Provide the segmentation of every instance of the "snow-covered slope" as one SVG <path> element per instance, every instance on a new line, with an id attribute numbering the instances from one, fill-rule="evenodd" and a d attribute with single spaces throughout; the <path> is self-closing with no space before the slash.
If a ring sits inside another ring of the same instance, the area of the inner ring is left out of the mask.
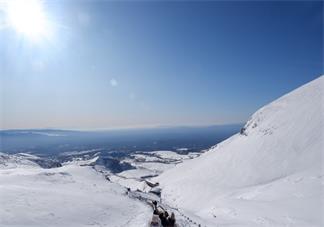
<path id="1" fill-rule="evenodd" d="M 214 147 L 209 151 L 195 159 L 187 161 L 164 173 L 156 179 L 162 184 L 162 197 L 171 204 L 180 208 L 197 219 L 205 220 L 205 225 L 216 226 L 278 226 L 324 226 L 322 204 L 324 200 L 324 172 L 322 168 L 324 155 L 324 75 L 315 80 L 295 90 L 258 110 L 247 123 L 241 133 L 235 135 Z"/>
<path id="2" fill-rule="evenodd" d="M 107 181 L 104 176 L 97 172 L 89 166 L 81 166 L 76 162 L 70 162 L 60 168 L 44 169 L 30 160 L 37 157 L 26 157 L 26 155 L 8 155 L 0 153 L 0 226 L 31 226 L 35 227 L 56 226 L 78 227 L 87 226 L 132 226 L 136 227 L 141 226 L 146 226 L 151 216 L 151 209 L 140 202 L 126 196 L 126 190 L 118 185 Z"/>

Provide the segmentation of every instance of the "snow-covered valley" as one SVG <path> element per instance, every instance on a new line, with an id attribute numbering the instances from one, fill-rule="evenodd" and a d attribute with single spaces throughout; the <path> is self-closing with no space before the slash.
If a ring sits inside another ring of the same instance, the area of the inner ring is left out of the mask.
<path id="1" fill-rule="evenodd" d="M 174 212 L 179 226 L 291 226 L 318 227 L 323 226 L 324 178 L 323 166 L 324 156 L 324 75 L 263 107 L 254 114 L 239 133 L 206 151 L 201 153 L 186 153 L 167 151 L 136 152 L 121 160 L 121 164 L 133 167 L 117 173 L 110 171 L 96 162 L 100 154 L 97 150 L 79 153 L 79 157 L 59 163 L 55 160 L 46 160 L 30 154 L 0 154 L 0 226 L 147 226 L 152 216 L 152 208 L 146 203 L 159 198 L 155 193 L 161 190 L 162 206 Z"/>
<path id="2" fill-rule="evenodd" d="M 77 157 L 62 163 L 58 163 L 50 159 L 45 159 L 34 155 L 22 153 L 12 155 L 0 153 L 0 180 L 1 184 L 0 191 L 0 226 L 110 226 L 148 226 L 152 215 L 151 201 L 161 199 L 155 194 L 150 192 L 155 186 L 149 185 L 149 179 L 185 160 L 197 157 L 198 153 L 190 153 L 186 155 L 181 155 L 171 151 L 157 151 L 153 152 L 138 152 L 123 161 L 129 163 L 136 168 L 116 174 L 110 171 L 103 166 L 95 164 L 99 157 L 99 152 L 91 156 L 86 152 L 84 158 Z M 178 226 L 191 226 L 189 221 L 176 210 L 164 204 L 159 205 L 178 214 L 177 220 Z"/>

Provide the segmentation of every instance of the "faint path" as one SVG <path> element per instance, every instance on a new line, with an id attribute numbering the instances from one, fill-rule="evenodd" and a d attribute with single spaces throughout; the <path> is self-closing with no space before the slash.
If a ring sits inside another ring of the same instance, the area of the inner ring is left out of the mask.
<path id="1" fill-rule="evenodd" d="M 127 194 L 130 198 L 137 199 L 151 206 L 152 208 L 152 214 L 153 212 L 152 202 L 154 201 L 158 201 L 158 206 L 164 210 L 168 211 L 169 214 L 174 213 L 176 217 L 176 223 L 178 227 L 203 227 L 203 225 L 185 214 L 177 208 L 172 207 L 167 204 L 163 203 L 160 203 L 160 198 L 150 193 L 141 192 L 137 191 L 131 191 Z"/>

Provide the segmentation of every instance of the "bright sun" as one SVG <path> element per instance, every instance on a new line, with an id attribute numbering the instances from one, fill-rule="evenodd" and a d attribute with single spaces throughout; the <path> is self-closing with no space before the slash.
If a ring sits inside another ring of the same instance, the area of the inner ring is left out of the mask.
<path id="1" fill-rule="evenodd" d="M 9 24 L 14 27 L 17 32 L 29 38 L 34 40 L 38 40 L 45 37 L 49 35 L 49 24 L 45 12 L 43 8 L 43 2 L 40 0 L 11 0 L 7 2 L 7 15 Z"/>

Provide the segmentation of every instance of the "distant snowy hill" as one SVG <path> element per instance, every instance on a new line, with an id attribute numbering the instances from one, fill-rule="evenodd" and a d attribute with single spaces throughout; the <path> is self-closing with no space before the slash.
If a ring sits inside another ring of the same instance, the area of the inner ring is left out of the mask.
<path id="1" fill-rule="evenodd" d="M 61 167 L 48 169 L 41 168 L 37 161 L 40 159 L 36 156 L 24 154 L 10 155 L 0 153 L 0 226 L 13 226 L 17 227 L 28 226 L 36 227 L 55 226 L 79 227 L 88 226 L 131 226 L 135 227 L 146 226 L 148 221 L 151 217 L 151 211 L 150 207 L 125 195 L 127 191 L 119 185 L 107 181 L 104 176 L 99 173 L 89 166 L 79 166 L 91 163 L 81 162 L 71 162 L 67 163 Z M 94 159 L 87 162 L 96 161 Z"/>
<path id="2" fill-rule="evenodd" d="M 258 110 L 239 133 L 214 147 L 209 151 L 195 159 L 186 161 L 165 172 L 156 179 L 161 183 L 163 199 L 194 217 L 199 222 L 209 226 L 303 226 L 307 227 L 316 226 L 324 226 L 323 218 L 324 214 L 323 206 L 324 198 L 324 172 L 322 167 L 324 160 L 324 75 L 315 80 L 295 90 Z"/>

